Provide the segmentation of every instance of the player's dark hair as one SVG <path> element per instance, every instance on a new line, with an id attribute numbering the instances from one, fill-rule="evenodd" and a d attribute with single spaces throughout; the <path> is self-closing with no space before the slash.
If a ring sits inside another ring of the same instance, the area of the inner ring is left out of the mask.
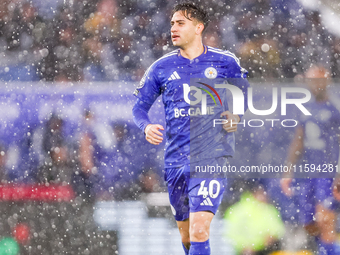
<path id="1" fill-rule="evenodd" d="M 203 23 L 204 27 L 203 33 L 205 31 L 210 21 L 209 16 L 207 11 L 191 2 L 184 2 L 186 3 L 181 3 L 176 5 L 173 9 L 171 14 L 171 18 L 173 16 L 175 12 L 182 11 L 184 16 L 189 20 L 196 19 L 198 22 Z"/>

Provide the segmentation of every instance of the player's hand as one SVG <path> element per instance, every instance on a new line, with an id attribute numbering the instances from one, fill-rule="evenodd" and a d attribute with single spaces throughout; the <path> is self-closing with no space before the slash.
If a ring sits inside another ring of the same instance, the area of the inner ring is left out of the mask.
<path id="1" fill-rule="evenodd" d="M 237 115 L 232 114 L 230 111 L 226 111 L 221 114 L 221 118 L 223 116 L 225 116 L 228 122 L 227 123 L 223 125 L 223 129 L 227 131 L 228 132 L 233 132 L 237 131 L 237 123 L 241 122 L 240 121 L 240 117 Z"/>
<path id="2" fill-rule="evenodd" d="M 163 140 L 163 134 L 158 130 L 164 130 L 163 126 L 158 124 L 150 124 L 146 126 L 145 130 L 146 140 L 150 143 L 155 145 L 159 145 Z"/>
<path id="3" fill-rule="evenodd" d="M 338 201 L 340 201 L 340 178 L 335 178 L 335 180 L 333 182 L 333 194 L 334 198 Z"/>
<path id="4" fill-rule="evenodd" d="M 291 186 L 292 178 L 282 178 L 280 181 L 281 188 L 283 192 L 286 196 L 291 197 L 293 194 L 293 190 L 292 192 Z"/>

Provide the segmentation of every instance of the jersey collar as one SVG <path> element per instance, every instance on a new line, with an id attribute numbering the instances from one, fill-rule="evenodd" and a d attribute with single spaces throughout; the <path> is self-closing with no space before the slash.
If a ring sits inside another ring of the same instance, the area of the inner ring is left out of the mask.
<path id="1" fill-rule="evenodd" d="M 177 56 L 181 59 L 191 63 L 202 58 L 207 54 L 208 50 L 208 46 L 207 46 L 203 44 L 204 49 L 203 53 L 194 59 L 191 60 L 182 56 L 179 48 L 178 51 L 178 52 Z"/>

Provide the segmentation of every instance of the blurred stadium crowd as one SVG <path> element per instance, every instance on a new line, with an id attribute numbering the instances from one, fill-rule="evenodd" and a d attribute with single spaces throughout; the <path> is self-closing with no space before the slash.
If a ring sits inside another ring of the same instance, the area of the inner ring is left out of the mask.
<path id="1" fill-rule="evenodd" d="M 81 0 L 54 1 L 31 0 L 3 0 L 0 4 L 0 78 L 5 81 L 16 80 L 28 81 L 32 80 L 53 81 L 59 82 L 125 80 L 138 81 L 148 66 L 159 57 L 173 49 L 169 39 L 169 13 L 175 1 L 157 0 L 153 1 Z M 211 23 L 205 35 L 205 44 L 233 51 L 241 60 L 242 65 L 250 71 L 250 77 L 279 78 L 291 78 L 304 71 L 313 63 L 320 63 L 332 71 L 332 76 L 338 76 L 340 72 L 340 39 L 327 31 L 321 21 L 319 12 L 304 9 L 296 0 L 277 0 L 207 1 L 199 1 L 210 9 Z"/>
<path id="2" fill-rule="evenodd" d="M 81 118 L 71 118 L 57 109 L 53 110 L 40 120 L 31 116 L 23 117 L 24 113 L 16 117 L 15 121 L 2 118 L 0 152 L 0 172 L 1 184 L 34 184 L 71 185 L 76 194 L 82 197 L 87 201 L 93 201 L 97 199 L 113 200 L 138 199 L 141 191 L 148 192 L 159 191 L 161 181 L 158 177 L 162 175 L 162 150 L 157 151 L 143 139 L 143 134 L 133 125 L 125 119 L 116 119 L 112 122 L 106 117 L 99 118 L 88 107 L 82 114 Z M 55 100 L 45 98 L 47 104 L 54 104 Z M 41 115 L 44 110 L 41 109 L 32 115 Z M 90 103 L 100 103 L 93 100 L 93 94 Z M 26 94 L 25 102 L 31 100 Z M 25 112 L 25 106 L 21 106 L 21 111 Z M 4 101 L 6 96 L 0 95 Z M 64 101 L 64 106 L 68 103 Z"/>

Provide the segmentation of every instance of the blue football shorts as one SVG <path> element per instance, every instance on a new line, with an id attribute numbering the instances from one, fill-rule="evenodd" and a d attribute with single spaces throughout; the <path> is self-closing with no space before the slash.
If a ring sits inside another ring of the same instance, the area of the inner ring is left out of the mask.
<path id="1" fill-rule="evenodd" d="M 294 193 L 297 198 L 298 206 L 298 210 L 299 222 L 303 225 L 307 225 L 313 222 L 316 219 L 314 219 L 316 211 L 316 205 L 319 204 L 330 210 L 334 210 L 338 207 L 339 203 L 335 200 L 333 196 L 332 189 L 333 178 L 322 178 L 304 179 L 296 179 L 296 184 L 294 189 Z"/>
<path id="2" fill-rule="evenodd" d="M 176 220 L 177 221 L 183 221 L 189 218 L 190 212 L 208 211 L 216 214 L 218 207 L 221 203 L 226 185 L 226 178 L 219 175 L 220 179 L 215 176 L 210 177 L 205 175 L 204 178 L 194 177 L 190 171 L 190 164 L 179 167 L 169 168 L 165 168 L 165 181 L 167 182 L 170 202 L 171 209 Z M 211 159 L 209 162 L 216 165 L 222 161 L 218 159 Z"/>

